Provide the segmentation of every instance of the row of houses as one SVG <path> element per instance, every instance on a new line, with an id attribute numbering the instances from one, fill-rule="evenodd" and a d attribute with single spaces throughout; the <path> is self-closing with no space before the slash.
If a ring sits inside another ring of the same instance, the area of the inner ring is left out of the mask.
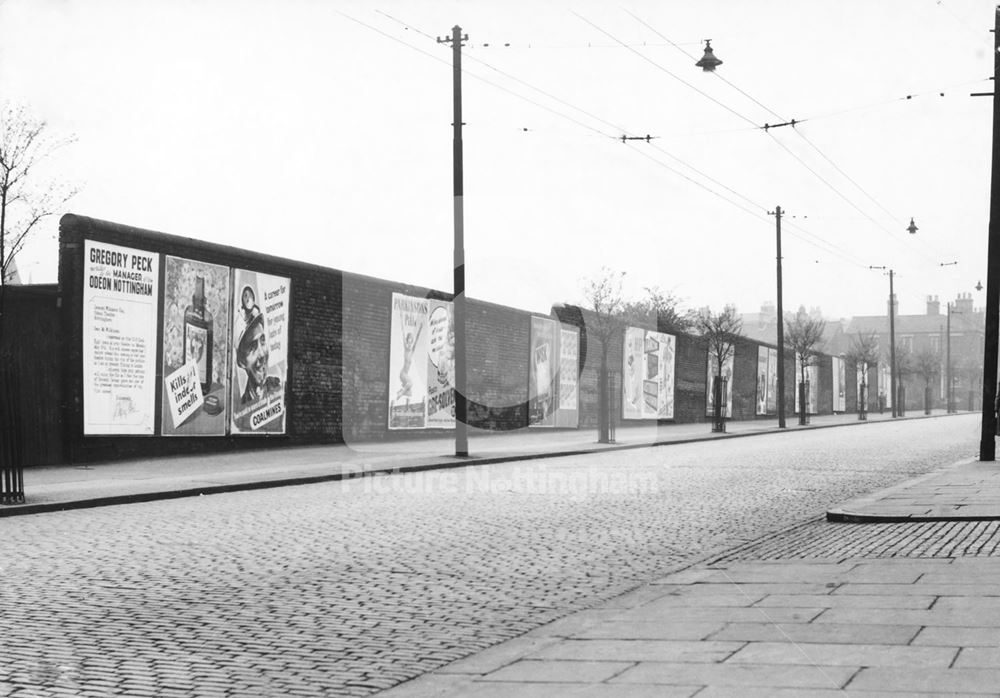
<path id="1" fill-rule="evenodd" d="M 982 366 L 985 336 L 985 311 L 981 308 L 975 308 L 972 293 L 958 293 L 953 301 L 942 304 L 938 296 L 928 296 L 922 313 L 900 313 L 898 299 L 894 299 L 894 329 L 897 351 L 897 379 L 903 388 L 902 396 L 906 410 L 923 409 L 926 387 L 930 387 L 931 407 L 945 409 L 948 405 L 950 381 L 952 406 L 958 409 L 980 410 L 982 398 Z M 890 330 L 889 305 L 887 300 L 885 315 L 861 316 L 827 322 L 821 351 L 835 356 L 847 354 L 859 336 L 872 335 L 879 346 L 880 365 L 889 365 Z M 777 315 L 773 304 L 765 303 L 757 313 L 743 314 L 744 335 L 756 341 L 774 344 L 777 340 Z M 891 405 L 892 399 L 886 384 L 880 388 L 885 404 Z M 932 356 L 935 370 L 921 369 L 921 358 L 926 362 Z M 815 317 L 820 318 L 819 310 L 800 308 L 799 312 L 806 312 Z"/>

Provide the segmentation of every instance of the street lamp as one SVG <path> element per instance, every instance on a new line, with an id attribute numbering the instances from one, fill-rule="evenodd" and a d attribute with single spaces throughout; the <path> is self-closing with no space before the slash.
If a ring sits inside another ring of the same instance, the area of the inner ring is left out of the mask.
<path id="1" fill-rule="evenodd" d="M 711 39 L 705 39 L 705 47 L 703 56 L 695 65 L 702 68 L 706 72 L 713 72 L 717 66 L 722 64 L 722 61 L 715 57 L 710 43 Z"/>

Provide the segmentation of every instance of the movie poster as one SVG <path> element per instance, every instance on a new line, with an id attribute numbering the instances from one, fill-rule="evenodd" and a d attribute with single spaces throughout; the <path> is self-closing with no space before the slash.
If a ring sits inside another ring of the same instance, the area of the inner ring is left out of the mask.
<path id="1" fill-rule="evenodd" d="M 559 354 L 560 358 L 558 376 L 558 409 L 556 413 L 556 426 L 577 428 L 579 424 L 579 331 L 575 329 L 568 329 L 560 325 L 559 336 Z"/>
<path id="2" fill-rule="evenodd" d="M 290 279 L 234 268 L 232 287 L 232 319 L 230 399 L 231 434 L 284 434 L 285 428 L 290 290 Z"/>
<path id="3" fill-rule="evenodd" d="M 427 328 L 428 340 L 427 359 L 427 427 L 455 428 L 455 355 L 454 351 L 455 335 L 453 305 L 450 301 L 427 300 L 428 305 Z"/>
<path id="4" fill-rule="evenodd" d="M 777 414 L 778 380 L 777 381 L 778 373 L 777 369 L 778 359 L 778 353 L 776 348 L 768 348 L 767 389 L 767 414 Z"/>
<path id="5" fill-rule="evenodd" d="M 155 427 L 155 368 L 157 344 L 157 317 L 159 270 L 159 254 L 88 240 L 84 241 L 82 338 L 84 435 L 153 435 Z"/>
<path id="6" fill-rule="evenodd" d="M 756 414 L 759 416 L 767 414 L 768 394 L 767 396 L 768 384 L 768 348 L 763 346 L 758 346 L 757 379 L 756 404 Z"/>
<path id="7" fill-rule="evenodd" d="M 163 360 L 161 411 L 161 435 L 225 435 L 227 424 L 229 361 L 229 325 L 231 298 L 230 268 L 166 255 L 164 267 Z"/>
<path id="8" fill-rule="evenodd" d="M 674 392 L 675 336 L 631 327 L 627 327 L 624 336 L 623 369 L 623 419 L 671 419 L 674 415 Z"/>
<path id="9" fill-rule="evenodd" d="M 832 397 L 833 403 L 832 410 L 835 412 L 842 412 L 846 411 L 846 399 L 845 362 L 842 358 L 836 357 L 832 357 Z"/>
<path id="10" fill-rule="evenodd" d="M 707 370 L 707 384 L 706 388 L 707 402 L 706 416 L 714 416 L 714 379 L 719 373 L 717 353 L 711 346 L 708 351 Z M 735 347 L 732 347 L 722 367 L 722 377 L 726 378 L 726 407 L 724 417 L 732 418 L 732 401 Z"/>
<path id="11" fill-rule="evenodd" d="M 430 308 L 430 300 L 392 293 L 389 378 L 389 406 L 388 429 L 421 429 L 426 427 L 427 397 L 428 336 L 427 327 Z"/>
<path id="12" fill-rule="evenodd" d="M 532 317 L 530 328 L 529 393 L 528 411 L 529 417 L 529 426 L 555 426 L 556 390 L 559 355 L 557 351 L 556 339 L 560 324 L 550 318 Z"/>

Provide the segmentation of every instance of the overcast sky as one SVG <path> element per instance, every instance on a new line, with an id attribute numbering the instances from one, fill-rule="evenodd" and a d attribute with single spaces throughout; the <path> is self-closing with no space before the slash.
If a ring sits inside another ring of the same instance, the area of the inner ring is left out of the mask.
<path id="1" fill-rule="evenodd" d="M 990 181 L 991 99 L 968 94 L 991 91 L 994 4 L 983 0 L 751 0 L 643 2 L 339 2 L 332 0 L 6 0 L 0 3 L 0 98 L 28 106 L 57 133 L 77 138 L 50 160 L 48 170 L 83 186 L 67 210 L 79 214 L 444 290 L 452 284 L 452 81 L 450 48 L 435 41 L 458 23 L 469 37 L 463 58 L 467 289 L 470 296 L 534 311 L 582 299 L 581 280 L 607 267 L 626 272 L 630 296 L 656 285 L 696 307 L 734 303 L 745 313 L 775 299 L 775 205 L 788 212 L 783 225 L 784 307 L 820 307 L 827 317 L 885 313 L 889 279 L 868 266 L 893 267 L 901 313 L 922 313 L 926 296 L 972 293 L 977 306 L 984 305 L 985 263 Z M 23 279 L 55 281 L 57 219 L 52 219 L 18 261 Z M 707 37 L 723 64 L 714 75 L 694 67 Z M 766 131 L 759 127 L 793 119 L 802 123 Z M 622 143 L 621 135 L 656 138 Z M 912 216 L 920 232 L 905 232 Z"/>

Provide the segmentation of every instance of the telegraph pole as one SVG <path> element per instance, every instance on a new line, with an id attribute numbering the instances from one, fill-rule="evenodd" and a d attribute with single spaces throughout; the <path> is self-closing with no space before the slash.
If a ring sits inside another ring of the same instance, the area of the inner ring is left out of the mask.
<path id="1" fill-rule="evenodd" d="M 997 81 L 1000 76 L 1000 6 L 995 11 L 994 46 L 994 77 L 991 188 L 990 214 L 988 232 L 985 337 L 983 372 L 983 398 L 981 428 L 980 461 L 995 461 L 995 438 L 997 422 L 995 408 L 997 381 L 998 344 L 1000 344 L 1000 268 L 1000 99 L 996 97 Z"/>
<path id="2" fill-rule="evenodd" d="M 437 38 L 438 43 L 451 43 L 453 55 L 453 173 L 454 192 L 453 201 L 454 223 L 454 288 L 455 370 L 455 456 L 468 457 L 466 381 L 466 342 L 465 321 L 466 315 L 465 296 L 463 154 L 462 133 L 461 56 L 462 42 L 469 39 L 467 35 L 462 35 L 460 26 L 455 25 L 450 38 Z"/>
<path id="3" fill-rule="evenodd" d="M 785 415 L 785 391 L 784 368 L 784 334 L 783 311 L 782 282 L 781 226 L 782 209 L 778 205 L 772 215 L 776 217 L 776 249 L 777 305 L 777 339 L 778 349 L 777 354 L 778 358 L 777 373 L 778 393 L 777 397 L 778 423 L 779 428 L 786 428 Z"/>
<path id="4" fill-rule="evenodd" d="M 890 268 L 889 273 L 890 286 L 889 307 L 890 345 L 890 382 L 891 398 L 892 402 L 891 407 L 891 416 L 894 418 L 898 416 L 897 399 L 898 399 L 897 388 L 895 339 L 894 325 L 895 305 L 895 300 L 893 283 L 894 271 Z"/>

